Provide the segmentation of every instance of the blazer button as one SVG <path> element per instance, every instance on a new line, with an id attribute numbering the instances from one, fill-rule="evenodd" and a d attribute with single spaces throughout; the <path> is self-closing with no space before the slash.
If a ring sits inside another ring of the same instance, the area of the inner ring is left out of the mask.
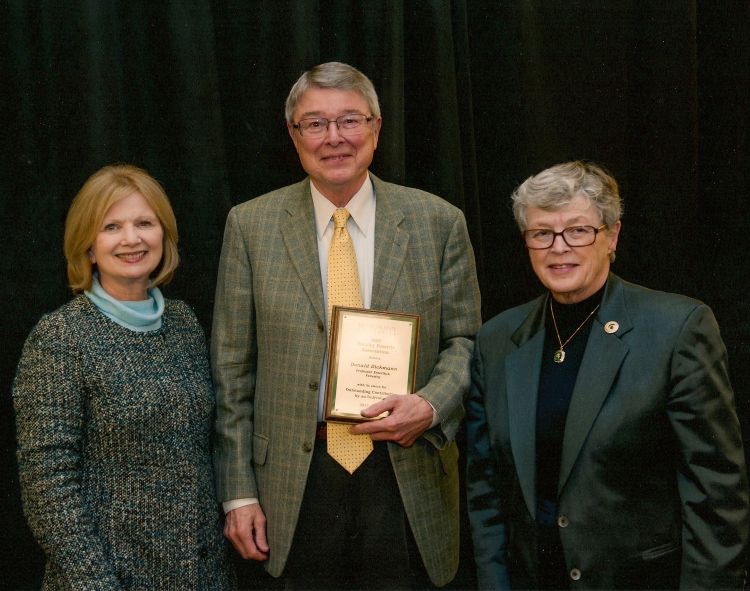
<path id="1" fill-rule="evenodd" d="M 306 441 L 307 442 L 304 442 L 302 447 L 303 451 L 308 453 L 312 451 L 312 445 L 310 442 Z"/>
<path id="2" fill-rule="evenodd" d="M 324 328 L 324 324 L 322 322 L 318 322 L 317 327 L 319 331 L 319 332 L 323 332 L 325 327 Z"/>
<path id="3" fill-rule="evenodd" d="M 319 382 L 315 381 L 311 381 L 308 385 L 308 386 L 310 390 L 315 391 L 319 389 Z"/>
<path id="4" fill-rule="evenodd" d="M 569 524 L 569 520 L 566 516 L 562 515 L 558 517 L 557 522 L 558 526 L 562 528 L 566 528 Z"/>
<path id="5" fill-rule="evenodd" d="M 581 571 L 577 568 L 573 568 L 569 573 L 570 577 L 573 581 L 579 581 L 582 575 Z"/>

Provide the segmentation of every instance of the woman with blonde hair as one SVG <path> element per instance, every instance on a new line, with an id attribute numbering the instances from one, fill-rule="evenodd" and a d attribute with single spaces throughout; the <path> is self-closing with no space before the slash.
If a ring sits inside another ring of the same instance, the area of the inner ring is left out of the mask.
<path id="1" fill-rule="evenodd" d="M 232 587 L 214 492 L 209 440 L 214 403 L 204 335 L 191 309 L 183 302 L 163 298 L 158 286 L 170 281 L 178 262 L 176 221 L 167 197 L 158 182 L 142 170 L 127 164 L 104 167 L 88 179 L 71 205 L 66 221 L 64 247 L 74 299 L 41 319 L 26 341 L 14 386 L 20 478 L 24 508 L 31 529 L 46 554 L 44 589 L 179 589 L 224 590 Z"/>

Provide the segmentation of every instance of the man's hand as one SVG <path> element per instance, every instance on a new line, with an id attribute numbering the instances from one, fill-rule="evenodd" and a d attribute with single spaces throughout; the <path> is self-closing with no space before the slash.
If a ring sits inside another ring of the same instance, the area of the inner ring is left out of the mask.
<path id="1" fill-rule="evenodd" d="M 267 559 L 269 550 L 266 537 L 266 519 L 259 503 L 253 503 L 233 510 L 226 514 L 224 530 L 224 535 L 232 544 L 242 558 L 263 561 Z"/>
<path id="2" fill-rule="evenodd" d="M 433 408 L 426 400 L 415 394 L 408 395 L 392 395 L 362 411 L 363 416 L 369 418 L 375 417 L 384 412 L 390 412 L 389 416 L 379 420 L 362 423 L 351 428 L 350 433 L 355 434 L 369 434 L 374 441 L 393 441 L 404 447 L 409 447 L 432 425 L 433 417 Z"/>

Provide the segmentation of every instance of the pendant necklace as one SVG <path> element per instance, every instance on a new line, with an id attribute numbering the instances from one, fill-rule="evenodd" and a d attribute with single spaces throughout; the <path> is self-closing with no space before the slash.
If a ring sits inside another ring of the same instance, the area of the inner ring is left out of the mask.
<path id="1" fill-rule="evenodd" d="M 555 363 L 562 363 L 565 359 L 565 355 L 564 348 L 594 314 L 600 306 L 599 303 L 568 338 L 563 342 L 562 342 L 555 318 L 554 311 L 551 298 L 550 297 L 549 305 L 557 339 L 559 345 L 559 349 L 555 351 L 553 359 Z"/>

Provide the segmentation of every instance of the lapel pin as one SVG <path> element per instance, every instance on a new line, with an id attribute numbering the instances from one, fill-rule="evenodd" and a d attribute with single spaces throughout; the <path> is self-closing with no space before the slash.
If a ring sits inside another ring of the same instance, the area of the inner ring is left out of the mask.
<path id="1" fill-rule="evenodd" d="M 617 332 L 619 328 L 619 323 L 615 321 L 608 321 L 604 326 L 604 331 L 609 334 L 612 334 Z"/>

